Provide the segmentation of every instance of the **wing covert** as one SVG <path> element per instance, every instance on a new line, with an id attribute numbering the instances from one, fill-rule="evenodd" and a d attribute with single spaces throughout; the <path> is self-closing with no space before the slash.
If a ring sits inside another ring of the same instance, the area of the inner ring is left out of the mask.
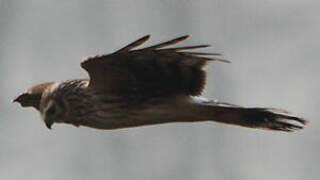
<path id="1" fill-rule="evenodd" d="M 167 96 L 177 94 L 191 95 L 193 96 L 200 95 L 205 85 L 206 74 L 202 69 L 206 62 L 212 60 L 227 62 L 229 61 L 216 58 L 209 58 L 208 56 L 212 55 L 216 56 L 221 54 L 215 53 L 188 52 L 184 50 L 194 49 L 208 47 L 208 45 L 189 46 L 173 48 L 164 48 L 164 47 L 175 44 L 188 38 L 188 36 L 184 36 L 149 47 L 136 50 L 131 50 L 140 45 L 150 38 L 149 34 L 111 54 L 99 56 L 91 57 L 80 64 L 89 73 L 90 81 L 89 87 L 101 91 L 107 91 L 126 98 L 145 99 L 162 96 Z"/>

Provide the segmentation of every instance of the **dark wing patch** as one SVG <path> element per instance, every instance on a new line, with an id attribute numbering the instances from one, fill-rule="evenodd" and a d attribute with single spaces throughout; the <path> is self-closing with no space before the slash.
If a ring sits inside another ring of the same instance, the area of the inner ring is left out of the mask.
<path id="1" fill-rule="evenodd" d="M 81 66 L 88 71 L 90 78 L 90 82 L 89 87 L 99 90 L 111 92 L 118 95 L 133 99 L 146 99 L 159 96 L 166 96 L 176 94 L 192 95 L 193 96 L 200 95 L 204 87 L 206 76 L 202 68 L 209 60 L 228 62 L 228 61 L 216 58 L 209 58 L 210 55 L 219 55 L 221 54 L 213 53 L 185 52 L 183 50 L 195 49 L 208 47 L 208 45 L 189 46 L 185 47 L 171 48 L 164 48 L 164 47 L 175 44 L 188 38 L 188 36 L 184 36 L 149 47 L 136 50 L 131 50 L 146 41 L 150 35 L 143 37 L 119 50 L 112 54 L 92 57 L 81 63 Z"/>

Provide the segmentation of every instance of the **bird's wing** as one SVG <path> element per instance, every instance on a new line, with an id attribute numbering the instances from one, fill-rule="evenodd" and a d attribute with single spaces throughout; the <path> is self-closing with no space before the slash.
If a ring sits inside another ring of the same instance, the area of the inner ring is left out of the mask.
<path id="1" fill-rule="evenodd" d="M 190 52 L 185 50 L 195 49 L 208 47 L 208 45 L 189 46 L 173 48 L 164 48 L 166 47 L 175 44 L 188 38 L 188 36 L 184 36 L 142 49 L 132 50 L 134 48 L 142 44 L 150 38 L 149 34 L 139 39 L 119 50 L 111 54 L 99 56 L 91 57 L 82 62 L 81 66 L 89 73 L 90 79 L 89 87 L 101 91 L 105 91 L 129 98 L 140 99 L 146 99 L 154 97 L 182 94 L 195 96 L 201 94 L 205 84 L 206 75 L 202 68 L 208 61 L 219 61 L 228 62 L 228 61 L 216 58 L 210 58 L 207 56 L 216 56 L 221 54 L 215 53 L 210 53 Z"/>
<path id="2" fill-rule="evenodd" d="M 268 130 L 272 130 L 290 132 L 301 129 L 309 122 L 304 119 L 296 116 L 291 115 L 289 112 L 282 109 L 270 108 L 250 108 L 228 103 L 216 101 L 212 101 L 208 100 L 204 101 L 195 100 L 194 102 L 199 106 L 193 109 L 196 109 L 197 118 L 208 120 L 211 120 L 223 123 L 238 125 L 251 128 L 256 128 Z"/>

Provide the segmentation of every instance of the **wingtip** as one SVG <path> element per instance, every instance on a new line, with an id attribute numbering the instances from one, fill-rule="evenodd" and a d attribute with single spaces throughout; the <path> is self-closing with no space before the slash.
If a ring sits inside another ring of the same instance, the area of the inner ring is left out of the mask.
<path id="1" fill-rule="evenodd" d="M 284 126 L 279 129 L 279 130 L 287 132 L 293 132 L 298 130 L 302 130 L 307 125 L 308 121 L 303 118 L 293 116 L 285 115 L 280 115 L 282 116 L 278 117 L 278 122 L 283 124 Z"/>
<path id="2" fill-rule="evenodd" d="M 224 63 L 233 63 L 230 61 L 225 59 L 215 58 L 211 58 L 212 61 L 218 61 Z"/>
<path id="3" fill-rule="evenodd" d="M 296 120 L 296 121 L 304 125 L 305 126 L 310 123 L 309 122 L 309 121 L 303 118 L 299 118 L 297 119 Z"/>
<path id="4" fill-rule="evenodd" d="M 218 59 L 216 60 L 224 63 L 233 63 L 231 61 L 224 59 Z"/>
<path id="5" fill-rule="evenodd" d="M 177 38 L 177 39 L 184 40 L 189 38 L 190 37 L 192 36 L 190 35 L 186 34 L 188 35 L 184 35 Z"/>
<path id="6" fill-rule="evenodd" d="M 281 118 L 294 121 L 299 123 L 303 125 L 306 125 L 310 122 L 304 118 L 292 115 L 289 111 L 282 109 L 272 108 L 268 108 L 267 110 L 274 113 L 278 114 Z"/>
<path id="7" fill-rule="evenodd" d="M 149 34 L 146 35 L 139 39 L 141 40 L 145 40 L 145 41 L 149 39 L 150 39 L 151 35 Z"/>

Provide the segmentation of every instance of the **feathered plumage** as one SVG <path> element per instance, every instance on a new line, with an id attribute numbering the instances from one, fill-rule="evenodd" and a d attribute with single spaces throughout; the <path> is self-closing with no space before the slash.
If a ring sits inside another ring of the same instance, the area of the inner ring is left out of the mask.
<path id="1" fill-rule="evenodd" d="M 247 108 L 231 104 L 201 99 L 194 97 L 202 94 L 206 80 L 206 74 L 203 68 L 209 61 L 230 62 L 216 57 L 219 53 L 194 52 L 189 50 L 208 47 L 210 45 L 201 45 L 178 47 L 167 47 L 185 40 L 189 36 L 183 36 L 145 48 L 134 50 L 141 45 L 151 37 L 148 35 L 141 38 L 111 54 L 91 57 L 83 61 L 81 65 L 89 74 L 90 80 L 83 79 L 40 84 L 31 88 L 14 100 L 25 107 L 31 106 L 39 110 L 48 128 L 55 122 L 60 122 L 72 124 L 76 126 L 82 125 L 100 129 L 111 129 L 172 122 L 187 122 L 214 121 L 254 128 L 283 131 L 291 131 L 302 128 L 307 122 L 301 118 L 295 117 L 282 112 L 276 112 L 272 109 L 266 108 Z"/>

